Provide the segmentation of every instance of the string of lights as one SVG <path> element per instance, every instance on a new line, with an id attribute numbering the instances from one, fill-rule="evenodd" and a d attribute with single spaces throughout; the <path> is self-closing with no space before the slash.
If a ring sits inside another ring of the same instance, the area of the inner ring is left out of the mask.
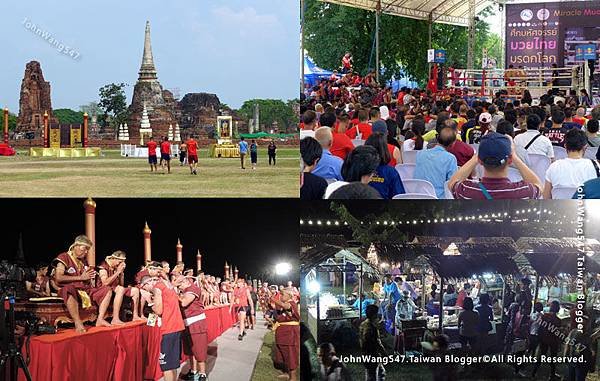
<path id="1" fill-rule="evenodd" d="M 548 209 L 539 209 L 534 207 L 520 210 L 516 210 L 511 213 L 506 212 L 497 213 L 474 214 L 465 216 L 434 218 L 414 218 L 405 220 L 401 219 L 388 219 L 372 221 L 360 221 L 361 225 L 367 224 L 372 226 L 373 224 L 386 226 L 401 225 L 440 224 L 458 222 L 473 222 L 504 223 L 508 222 L 513 223 L 536 222 L 541 222 L 558 225 L 575 224 L 576 221 L 566 215 L 560 216 L 559 214 Z M 300 225 L 319 226 L 348 226 L 347 221 L 312 219 L 300 219 Z M 549 219 L 550 215 L 554 218 Z"/>

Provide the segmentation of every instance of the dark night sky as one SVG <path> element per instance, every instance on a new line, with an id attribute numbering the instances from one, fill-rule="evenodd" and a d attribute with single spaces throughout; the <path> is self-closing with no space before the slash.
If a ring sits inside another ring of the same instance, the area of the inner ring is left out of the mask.
<path id="1" fill-rule="evenodd" d="M 272 269 L 277 262 L 284 261 L 291 263 L 295 271 L 290 276 L 295 282 L 298 278 L 299 221 L 297 200 L 225 199 L 95 199 L 97 204 L 96 215 L 96 260 L 98 264 L 108 255 L 119 248 L 127 253 L 126 281 L 130 281 L 143 261 L 143 227 L 146 219 L 152 231 L 152 260 L 169 260 L 172 268 L 176 259 L 176 244 L 179 237 L 183 246 L 183 257 L 186 266 L 195 268 L 197 249 L 201 251 L 204 271 L 222 277 L 225 260 L 236 265 L 242 275 L 258 275 Z M 0 199 L 0 210 L 3 217 L 0 223 L 0 236 L 3 241 L 0 258 L 13 258 L 17 250 L 19 233 L 22 233 L 25 256 L 29 265 L 49 261 L 61 252 L 66 251 L 76 235 L 85 233 L 83 199 Z"/>

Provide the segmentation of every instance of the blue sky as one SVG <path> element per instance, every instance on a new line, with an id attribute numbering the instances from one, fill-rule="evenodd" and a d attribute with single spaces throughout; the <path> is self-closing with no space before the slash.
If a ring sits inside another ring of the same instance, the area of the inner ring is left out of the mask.
<path id="1" fill-rule="evenodd" d="M 3 53 L 0 59 L 0 107 L 9 107 L 12 113 L 18 113 L 19 92 L 26 63 L 32 60 L 40 61 L 45 79 L 51 83 L 53 108 L 74 108 L 98 99 L 98 89 L 108 83 L 125 82 L 129 104 L 142 57 L 145 21 L 151 21 L 153 53 L 160 83 L 167 89 L 180 88 L 181 97 L 188 92 L 203 92 L 216 93 L 222 102 L 237 108 L 247 99 L 258 98 L 291 99 L 297 97 L 299 62 L 299 6 L 297 0 L 113 0 L 93 1 L 67 0 L 46 0 L 38 2 L 22 1 L 9 1 L 2 7 L 0 27 L 0 45 Z M 31 22 L 79 55 L 76 60 L 58 51 L 58 47 L 32 32 Z"/>

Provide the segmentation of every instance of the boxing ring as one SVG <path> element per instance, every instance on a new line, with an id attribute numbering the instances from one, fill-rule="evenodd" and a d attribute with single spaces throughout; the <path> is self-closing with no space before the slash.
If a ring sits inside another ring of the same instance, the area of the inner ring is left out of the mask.
<path id="1" fill-rule="evenodd" d="M 582 89 L 590 89 L 590 75 L 589 67 L 583 63 L 575 66 L 556 68 L 529 68 L 495 69 L 454 69 L 448 70 L 442 74 L 442 81 L 438 79 L 436 74 L 430 75 L 429 86 L 438 98 L 450 95 L 457 95 L 480 98 L 493 98 L 496 92 L 507 89 L 508 97 L 521 100 L 524 90 L 528 90 L 533 98 L 538 98 L 552 89 L 557 89 L 568 94 L 569 90 L 574 90 L 578 92 Z M 439 84 L 437 89 L 432 88 L 433 83 Z M 438 89 L 441 82 L 442 88 Z"/>
<path id="2" fill-rule="evenodd" d="M 32 336 L 29 350 L 31 361 L 28 365 L 33 381 L 77 381 L 82 380 L 95 381 L 118 380 L 159 380 L 163 376 L 158 363 L 161 336 L 159 327 L 148 327 L 144 322 L 130 322 L 122 326 L 89 328 L 85 334 L 78 334 L 72 329 L 65 330 L 57 334 Z M 208 324 L 208 341 L 212 342 L 236 323 L 234 313 L 229 311 L 229 306 L 208 307 L 205 311 Z M 25 380 L 24 374 L 19 369 L 19 380 Z M 25 358 L 28 354 L 24 344 L 22 351 Z M 182 363 L 184 357 L 182 352 Z"/>

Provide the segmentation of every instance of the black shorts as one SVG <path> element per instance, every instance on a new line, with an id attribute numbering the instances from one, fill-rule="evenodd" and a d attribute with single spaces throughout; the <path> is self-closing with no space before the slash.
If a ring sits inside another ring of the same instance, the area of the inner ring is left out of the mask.
<path id="1" fill-rule="evenodd" d="M 159 360 L 160 367 L 162 371 L 166 371 L 176 369 L 178 369 L 180 365 L 181 349 L 181 332 L 175 332 L 163 335 L 162 335 Z"/>
<path id="2" fill-rule="evenodd" d="M 257 153 L 251 153 L 251 163 L 257 163 Z"/>
<path id="3" fill-rule="evenodd" d="M 236 307 L 236 313 L 243 312 L 245 312 L 248 316 L 250 313 L 250 306 L 240 306 Z"/>
<path id="4" fill-rule="evenodd" d="M 161 154 L 161 160 L 170 161 L 171 159 L 170 154 L 162 153 Z"/>
<path id="5" fill-rule="evenodd" d="M 183 162 L 185 160 L 186 156 L 186 152 L 184 151 L 185 152 L 180 152 L 179 157 L 180 161 Z"/>
<path id="6" fill-rule="evenodd" d="M 148 160 L 149 164 L 157 164 L 157 156 L 155 155 L 150 155 L 149 157 L 148 155 Z"/>

